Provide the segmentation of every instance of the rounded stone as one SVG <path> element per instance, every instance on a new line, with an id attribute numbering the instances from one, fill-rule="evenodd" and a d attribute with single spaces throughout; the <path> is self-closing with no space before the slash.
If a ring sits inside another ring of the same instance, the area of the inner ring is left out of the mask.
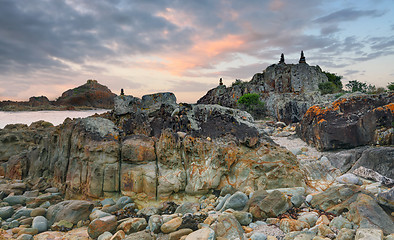
<path id="1" fill-rule="evenodd" d="M 45 208 L 39 207 L 40 208 L 36 208 L 31 211 L 30 216 L 32 217 L 41 216 L 45 216 L 47 211 Z"/>
<path id="2" fill-rule="evenodd" d="M 176 230 L 182 223 L 182 219 L 181 217 L 177 217 L 165 223 L 161 226 L 161 231 L 164 233 L 170 233 L 176 231 Z"/>
<path id="3" fill-rule="evenodd" d="M 1 207 L 0 210 L 0 218 L 4 219 L 8 219 L 9 218 L 14 214 L 14 210 L 13 207 L 9 206 L 5 206 L 7 207 Z"/>
<path id="4" fill-rule="evenodd" d="M 35 216 L 32 223 L 32 228 L 36 228 L 38 231 L 40 233 L 48 230 L 48 221 L 45 217 L 41 216 Z"/>
<path id="5" fill-rule="evenodd" d="M 88 227 L 88 233 L 91 238 L 95 239 L 103 233 L 107 231 L 109 232 L 113 232 L 116 228 L 117 224 L 116 217 L 113 215 L 109 216 L 108 216 L 96 219 L 91 222 Z"/>
<path id="6" fill-rule="evenodd" d="M 105 232 L 103 233 L 99 236 L 97 240 L 110 240 L 112 238 L 113 234 L 109 232 Z"/>
<path id="7" fill-rule="evenodd" d="M 248 201 L 248 196 L 242 192 L 238 191 L 230 197 L 228 198 L 223 207 L 221 210 L 222 211 L 226 210 L 227 209 L 240 210 L 238 211 L 243 210 L 243 209 Z"/>
<path id="8" fill-rule="evenodd" d="M 126 204 L 133 202 L 133 201 L 130 197 L 126 196 L 124 196 L 120 197 L 116 202 L 116 204 L 119 208 L 123 208 Z"/>

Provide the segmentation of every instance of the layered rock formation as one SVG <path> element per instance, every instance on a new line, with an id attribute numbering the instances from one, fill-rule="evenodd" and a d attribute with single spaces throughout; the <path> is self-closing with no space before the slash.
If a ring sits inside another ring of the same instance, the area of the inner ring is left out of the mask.
<path id="1" fill-rule="evenodd" d="M 200 194 L 229 184 L 238 189 L 267 189 L 281 187 L 304 186 L 304 179 L 294 155 L 276 145 L 264 134 L 259 132 L 252 123 L 253 119 L 247 112 L 215 105 L 177 105 L 175 96 L 169 92 L 145 96 L 141 99 L 130 96 L 120 96 L 115 99 L 115 108 L 113 112 L 105 114 L 101 117 L 93 117 L 76 120 L 67 120 L 61 125 L 57 127 L 43 125 L 47 130 L 39 131 L 35 125 L 29 126 L 10 125 L 0 131 L 2 158 L 0 171 L 9 178 L 28 179 L 33 182 L 43 177 L 50 178 L 52 184 L 65 191 L 69 198 L 98 198 L 104 196 L 122 194 L 132 196 L 141 194 L 151 199 L 160 198 L 167 198 L 176 193 Z"/>
<path id="2" fill-rule="evenodd" d="M 212 89 L 204 96 L 197 101 L 201 104 L 217 104 L 234 108 L 238 107 L 237 101 L 243 95 L 247 93 L 258 93 L 266 104 L 269 115 L 276 117 L 276 119 L 287 123 L 298 122 L 309 107 L 315 104 L 326 102 L 333 97 L 329 95 L 322 96 L 319 91 L 318 84 L 329 80 L 322 71 L 319 66 L 309 66 L 305 61 L 305 57 L 297 64 L 286 64 L 283 60 L 266 68 L 262 73 L 256 73 L 249 82 L 243 82 L 239 81 L 234 83 L 233 86 L 227 88 L 223 85 L 220 85 L 216 88 Z"/>
<path id="3" fill-rule="evenodd" d="M 308 109 L 297 129 L 298 134 L 306 143 L 315 145 L 318 150 L 327 150 L 343 148 L 352 148 L 359 146 L 370 144 L 387 145 L 392 145 L 394 141 L 393 125 L 394 119 L 394 93 L 387 93 L 378 95 L 367 95 L 363 94 L 340 98 L 331 104 L 321 105 L 316 105 Z"/>
<path id="4" fill-rule="evenodd" d="M 0 102 L 0 110 L 5 111 L 15 111 L 38 110 L 65 110 L 93 108 L 97 108 L 112 109 L 114 105 L 114 97 L 117 95 L 113 93 L 107 87 L 98 83 L 97 80 L 88 80 L 87 83 L 76 88 L 68 90 L 61 95 L 57 100 L 53 101 L 49 101 L 47 97 L 43 96 L 37 97 L 30 97 L 28 102 L 24 102 L 4 101 Z"/>

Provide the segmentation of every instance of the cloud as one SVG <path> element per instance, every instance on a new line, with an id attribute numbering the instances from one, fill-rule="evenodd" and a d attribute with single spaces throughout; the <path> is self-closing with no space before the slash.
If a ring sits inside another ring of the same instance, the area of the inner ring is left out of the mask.
<path id="1" fill-rule="evenodd" d="M 151 0 L 147 1 L 101 0 L 59 0 L 55 1 L 37 0 L 3 0 L 0 9 L 0 83 L 3 89 L 1 94 L 20 96 L 22 91 L 13 89 L 33 89 L 31 85 L 60 86 L 78 85 L 88 77 L 104 81 L 117 91 L 121 87 L 129 89 L 163 89 L 169 87 L 167 79 L 177 79 L 169 82 L 174 85 L 173 90 L 185 92 L 212 86 L 203 82 L 201 88 L 196 87 L 202 77 L 217 79 L 220 77 L 248 79 L 268 65 L 278 61 L 280 53 L 284 53 L 289 62 L 298 60 L 300 51 L 304 50 L 308 63 L 335 68 L 341 68 L 360 62 L 393 54 L 393 34 L 376 34 L 372 30 L 363 34 L 348 30 L 362 18 L 370 20 L 374 25 L 381 16 L 393 14 L 385 10 L 385 1 L 381 4 L 369 1 L 358 4 L 358 8 L 348 8 L 341 0 L 331 4 L 308 0 L 272 0 L 268 1 L 252 0 L 245 2 L 235 0 L 215 1 L 204 0 L 198 1 Z M 183 78 L 187 79 L 182 85 L 179 81 Z M 394 24 L 388 25 L 394 31 Z"/>
<path id="2" fill-rule="evenodd" d="M 357 18 L 366 17 L 378 17 L 383 15 L 384 13 L 381 12 L 376 10 L 356 10 L 352 8 L 346 8 L 332 13 L 322 17 L 320 17 L 314 20 L 314 22 L 319 23 L 326 23 L 324 24 L 331 23 L 336 23 L 346 21 L 353 21 L 359 19 Z"/>

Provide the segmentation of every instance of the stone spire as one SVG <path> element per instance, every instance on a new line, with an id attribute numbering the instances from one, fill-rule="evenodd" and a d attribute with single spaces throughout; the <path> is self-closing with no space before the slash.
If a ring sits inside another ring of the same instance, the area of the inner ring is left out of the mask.
<path id="1" fill-rule="evenodd" d="M 124 94 L 124 89 L 122 87 L 120 95 L 123 96 Z"/>
<path id="2" fill-rule="evenodd" d="M 285 63 L 284 56 L 284 55 L 282 52 L 279 63 Z"/>
<path id="3" fill-rule="evenodd" d="M 306 63 L 306 61 L 303 51 L 301 51 L 301 56 L 299 62 L 300 63 Z"/>
<path id="4" fill-rule="evenodd" d="M 220 78 L 219 83 L 220 87 L 221 86 L 223 85 L 223 81 L 222 78 Z"/>

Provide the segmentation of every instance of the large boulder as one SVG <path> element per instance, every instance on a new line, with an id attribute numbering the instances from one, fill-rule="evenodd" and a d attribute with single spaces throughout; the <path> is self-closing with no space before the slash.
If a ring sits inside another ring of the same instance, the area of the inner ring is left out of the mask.
<path id="1" fill-rule="evenodd" d="M 317 149 L 323 151 L 342 148 L 353 148 L 359 146 L 370 144 L 390 145 L 394 142 L 394 138 L 392 122 L 394 121 L 394 93 L 386 93 L 377 95 L 358 95 L 347 97 L 343 97 L 328 105 L 316 105 L 308 109 L 297 128 L 297 133 L 307 144 L 315 145 Z"/>
<path id="2" fill-rule="evenodd" d="M 87 220 L 94 206 L 91 202 L 87 201 L 77 200 L 67 200 L 54 205 L 50 206 L 46 214 L 46 218 L 48 219 L 49 226 L 50 225 L 61 220 L 65 220 L 71 223 L 76 224 L 81 220 Z"/>

